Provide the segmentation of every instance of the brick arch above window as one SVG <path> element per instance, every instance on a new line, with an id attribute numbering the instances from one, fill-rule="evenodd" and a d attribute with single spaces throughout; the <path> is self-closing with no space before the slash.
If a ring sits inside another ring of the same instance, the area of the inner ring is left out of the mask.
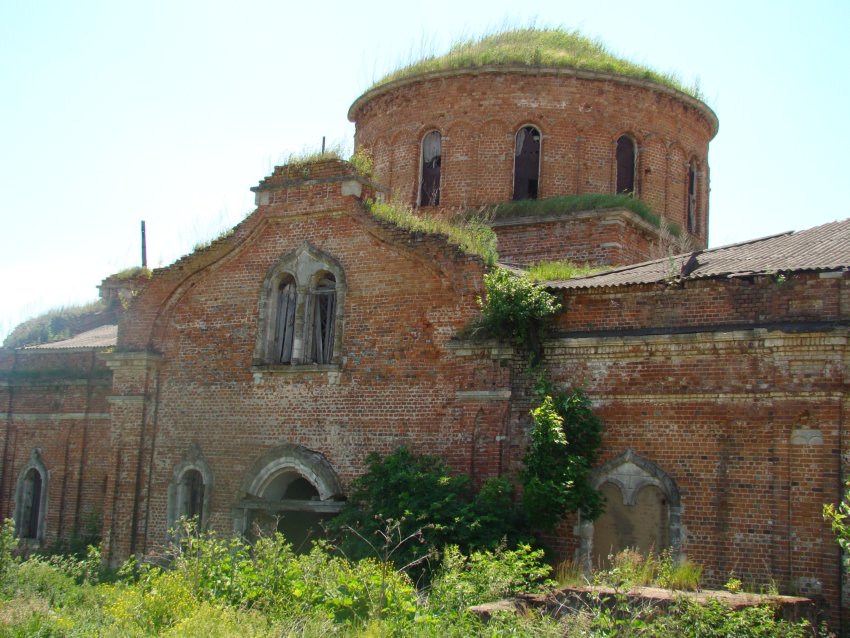
<path id="1" fill-rule="evenodd" d="M 305 242 L 295 250 L 285 255 L 269 269 L 260 289 L 258 326 L 254 357 L 254 366 L 277 366 L 300 369 L 317 364 L 335 364 L 339 361 L 346 282 L 344 270 L 335 258 Z M 318 350 L 315 346 L 320 340 L 322 345 Z M 322 357 L 315 358 L 318 351 Z"/>

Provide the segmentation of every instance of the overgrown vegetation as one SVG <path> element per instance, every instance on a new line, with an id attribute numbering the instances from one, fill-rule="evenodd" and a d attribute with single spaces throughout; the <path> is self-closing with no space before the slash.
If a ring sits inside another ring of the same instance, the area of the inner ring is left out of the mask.
<path id="1" fill-rule="evenodd" d="M 645 221 L 658 228 L 662 222 L 662 217 L 651 209 L 643 200 L 624 194 L 586 193 L 587 194 L 558 196 L 540 199 L 529 199 L 505 202 L 470 213 L 470 217 L 482 217 L 495 220 L 521 217 L 616 208 L 625 208 L 635 213 Z M 669 233 L 677 237 L 682 234 L 681 228 L 676 224 L 668 222 Z"/>
<path id="2" fill-rule="evenodd" d="M 706 637 L 718 636 L 794 638 L 813 635 L 805 624 L 776 620 L 772 609 L 763 607 L 733 611 L 717 602 L 701 605 L 680 599 L 667 614 L 647 605 L 635 605 L 622 596 L 613 604 L 592 604 L 559 620 L 539 612 L 495 612 L 487 623 L 468 610 L 470 606 L 544 588 L 551 569 L 542 562 L 542 552 L 522 545 L 513 550 L 477 551 L 467 555 L 451 544 L 443 549 L 429 586 L 417 590 L 406 573 L 374 558 L 352 561 L 340 555 L 332 546 L 318 544 L 307 554 L 296 554 L 280 534 L 257 539 L 251 546 L 238 539 L 198 533 L 185 522 L 181 540 L 158 565 L 131 560 L 116 573 L 102 570 L 100 553 L 92 547 L 85 557 L 15 557 L 11 522 L 0 531 L 0 636 L 77 637 L 249 637 L 343 636 L 350 637 L 395 636 L 459 638 L 474 636 L 598 638 L 615 636 Z"/>
<path id="3" fill-rule="evenodd" d="M 152 277 L 152 272 L 148 267 L 135 266 L 123 269 L 107 277 L 107 279 L 122 280 L 134 279 L 140 277 L 148 279 Z"/>
<path id="4" fill-rule="evenodd" d="M 672 550 L 668 549 L 656 554 L 651 550 L 646 556 L 633 549 L 625 549 L 609 557 L 611 565 L 609 568 L 595 571 L 592 576 L 592 583 L 622 590 L 629 590 L 636 587 L 654 586 L 672 590 L 695 591 L 699 589 L 703 568 L 686 559 L 679 561 L 674 559 Z"/>
<path id="5" fill-rule="evenodd" d="M 607 270 L 607 267 L 598 267 L 587 264 L 578 264 L 568 261 L 542 261 L 530 267 L 527 272 L 527 277 L 534 283 L 550 281 L 560 281 L 595 274 Z"/>
<path id="6" fill-rule="evenodd" d="M 74 332 L 75 324 L 86 317 L 107 310 L 101 299 L 83 304 L 64 306 L 49 310 L 18 325 L 4 340 L 3 346 L 9 348 L 16 348 L 26 346 L 53 342 L 69 338 Z"/>
<path id="7" fill-rule="evenodd" d="M 593 413 L 589 399 L 579 387 L 567 393 L 558 390 L 541 374 L 536 390 L 540 405 L 531 412 L 533 422 L 530 434 L 530 442 L 523 461 L 524 466 L 519 475 L 523 483 L 523 509 L 533 529 L 552 531 L 567 513 L 580 512 L 588 521 L 597 518 L 604 508 L 604 501 L 590 483 L 591 471 L 596 460 L 601 443 L 602 425 L 598 417 Z"/>
<path id="8" fill-rule="evenodd" d="M 823 517 L 830 525 L 836 537 L 836 541 L 842 549 L 842 557 L 845 566 L 845 570 L 850 574 L 850 520 L 850 480 L 846 485 L 848 491 L 843 500 L 837 504 L 828 503 L 823 506 Z"/>
<path id="9" fill-rule="evenodd" d="M 497 240 L 494 232 L 485 224 L 472 220 L 461 223 L 452 223 L 440 218 L 419 216 L 410 209 L 396 204 L 368 201 L 366 206 L 370 213 L 379 219 L 389 222 L 409 231 L 445 236 L 449 242 L 464 252 L 479 256 L 489 266 L 494 266 L 498 258 L 496 247 Z"/>
<path id="10" fill-rule="evenodd" d="M 329 527 L 346 556 L 353 559 L 374 558 L 388 562 L 415 575 L 426 577 L 432 561 L 436 560 L 446 545 L 457 545 L 464 551 L 496 548 L 504 543 L 513 548 L 528 538 L 522 518 L 514 502 L 513 486 L 505 479 L 490 479 L 477 494 L 473 492 L 468 475 L 452 475 L 443 461 L 437 457 L 413 454 L 406 447 L 401 447 L 385 458 L 373 453 L 367 459 L 367 471 L 352 483 L 348 502 L 342 513 L 331 521 Z"/>
<path id="11" fill-rule="evenodd" d="M 537 362 L 542 354 L 541 332 L 543 320 L 557 313 L 560 309 L 560 305 L 554 296 L 543 288 L 534 284 L 528 276 L 502 268 L 494 268 L 484 276 L 485 296 L 477 298 L 482 315 L 465 330 L 465 336 L 501 339 L 531 352 L 533 362 Z"/>
<path id="12" fill-rule="evenodd" d="M 662 73 L 642 64 L 635 63 L 612 54 L 601 41 L 589 39 L 576 30 L 528 27 L 502 31 L 455 43 L 444 55 L 430 55 L 392 72 L 375 83 L 373 88 L 398 80 L 430 72 L 490 66 L 565 67 L 584 70 L 608 73 L 646 80 L 681 91 L 702 100 L 699 86 L 686 86 L 676 73 Z"/>

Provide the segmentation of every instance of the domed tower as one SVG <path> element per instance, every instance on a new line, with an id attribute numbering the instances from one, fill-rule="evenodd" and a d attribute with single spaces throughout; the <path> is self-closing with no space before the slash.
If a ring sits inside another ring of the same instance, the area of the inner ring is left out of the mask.
<path id="1" fill-rule="evenodd" d="M 603 47 L 576 34 L 562 31 L 525 29 L 494 35 L 456 46 L 445 56 L 425 60 L 386 77 L 354 101 L 347 117 L 356 124 L 355 146 L 373 155 L 376 179 L 390 188 L 395 199 L 426 214 L 450 214 L 481 209 L 499 237 L 501 258 L 521 265 L 556 258 L 610 266 L 652 258 L 665 241 L 705 248 L 708 238 L 708 145 L 719 129 L 715 113 L 671 79 L 608 54 Z"/>

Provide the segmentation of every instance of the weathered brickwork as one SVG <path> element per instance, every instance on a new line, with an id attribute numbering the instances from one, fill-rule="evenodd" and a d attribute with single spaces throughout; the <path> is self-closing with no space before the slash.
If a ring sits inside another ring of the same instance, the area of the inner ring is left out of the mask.
<path id="1" fill-rule="evenodd" d="M 71 539 L 90 512 L 102 517 L 106 554 L 112 562 L 160 548 L 176 515 L 194 511 L 205 525 L 222 533 L 250 533 L 250 524 L 295 511 L 333 515 L 370 452 L 389 453 L 400 445 L 441 457 L 479 486 L 489 476 L 516 476 L 526 448 L 536 372 L 529 369 L 527 354 L 504 344 L 460 339 L 463 328 L 478 316 L 486 265 L 438 236 L 404 230 L 370 215 L 367 201 L 392 196 L 416 205 L 422 140 L 433 129 L 442 133 L 441 202 L 419 210 L 441 215 L 511 199 L 515 133 L 528 124 L 542 131 L 539 196 L 614 191 L 617 137 L 627 134 L 637 143 L 636 193 L 671 221 L 686 228 L 687 166 L 692 159 L 698 168 L 696 244 L 707 243 L 708 143 L 718 129 L 713 113 L 695 99 L 643 81 L 566 70 L 484 69 L 427 75 L 377 88 L 356 101 L 348 116 L 357 123 L 356 144 L 374 155 L 375 178 L 362 177 L 347 161 L 327 160 L 279 167 L 255 188 L 257 209 L 227 235 L 154 273 L 122 314 L 115 348 L 0 350 L 0 399 L 3 405 L 0 516 L 15 515 L 24 474 L 32 467 L 44 468 L 47 479 L 42 544 Z M 659 497 L 657 526 L 674 551 L 704 566 L 706 585 L 721 585 L 733 571 L 750 586 L 776 582 L 780 589 L 823 596 L 831 612 L 850 609 L 850 583 L 841 583 L 839 550 L 821 516 L 821 504 L 841 498 L 850 457 L 846 434 L 850 278 L 844 266 L 767 275 L 735 274 L 685 278 L 680 261 L 669 257 L 670 274 L 656 283 L 581 288 L 549 282 L 563 307 L 550 326 L 542 363 L 558 387 L 584 386 L 605 425 L 603 448 L 594 481 L 625 484 L 622 512 L 639 507 L 627 499 L 648 484 Z M 633 212 L 617 208 L 492 221 L 503 261 L 519 265 L 555 258 L 593 264 L 627 264 L 668 255 L 659 230 Z M 592 524 L 571 518 L 549 540 L 559 557 L 604 558 Z M 316 492 L 294 504 L 289 487 L 301 478 Z"/>
<path id="2" fill-rule="evenodd" d="M 95 350 L 70 352 L 50 351 L 0 351 L 0 403 L 5 407 L 0 425 L 2 429 L 2 473 L 0 477 L 0 516 L 11 519 L 15 513 L 15 494 L 21 470 L 31 458 L 33 450 L 39 450 L 44 464 L 48 469 L 43 545 L 70 541 L 72 537 L 84 535 L 87 527 L 103 516 L 103 499 L 109 475 L 111 425 L 107 400 L 112 385 L 109 373 Z"/>
<path id="3" fill-rule="evenodd" d="M 686 229 L 688 161 L 695 160 L 697 168 L 697 216 L 694 240 L 703 246 L 707 241 L 708 197 L 708 144 L 717 132 L 717 118 L 704 104 L 682 93 L 652 83 L 620 77 L 558 69 L 499 68 L 495 67 L 428 74 L 378 87 L 360 97 L 351 107 L 348 118 L 357 123 L 356 145 L 373 153 L 377 176 L 404 204 L 417 205 L 422 138 L 431 130 L 440 131 L 443 137 L 440 211 L 473 209 L 512 198 L 515 136 L 519 129 L 532 124 L 542 133 L 539 196 L 616 192 L 616 140 L 628 134 L 637 145 L 636 193 L 656 211 Z"/>

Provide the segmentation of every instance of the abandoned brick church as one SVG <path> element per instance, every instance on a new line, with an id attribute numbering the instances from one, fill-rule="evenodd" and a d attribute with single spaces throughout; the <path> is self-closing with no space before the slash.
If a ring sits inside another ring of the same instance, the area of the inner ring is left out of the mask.
<path id="1" fill-rule="evenodd" d="M 254 188 L 257 208 L 228 235 L 145 278 L 104 280 L 100 294 L 112 304 L 65 340 L 0 350 L 1 405 L 0 515 L 15 518 L 18 536 L 37 546 L 69 538 L 97 516 L 110 560 L 152 551 L 166 541 L 169 526 L 181 515 L 197 515 L 209 529 L 244 533 L 278 519 L 286 532 L 337 512 L 369 452 L 389 453 L 401 445 L 442 458 L 474 479 L 517 473 L 526 443 L 532 394 L 526 355 L 507 344 L 460 337 L 476 316 L 487 263 L 441 235 L 410 231 L 370 214 L 366 201 L 393 199 L 425 216 L 444 217 L 515 200 L 535 202 L 486 218 L 498 237 L 499 262 L 516 270 L 549 259 L 612 267 L 595 274 L 541 284 L 558 297 L 563 309 L 548 327 L 541 361 L 559 387 L 584 386 L 605 426 L 602 459 L 593 480 L 607 499 L 607 510 L 597 521 L 565 520 L 555 541 L 562 555 L 596 561 L 618 547 L 670 547 L 704 566 L 707 585 L 723 584 L 731 571 L 750 584 L 777 582 L 781 590 L 821 596 L 835 610 L 849 604 L 838 547 L 820 512 L 823 504 L 840 500 L 850 458 L 847 427 L 850 306 L 850 220 L 708 250 L 709 142 L 718 132 L 718 118 L 702 101 L 653 77 L 534 61 L 528 63 L 448 65 L 394 76 L 358 97 L 347 114 L 356 125 L 355 146 L 373 157 L 374 172 L 366 176 L 348 162 L 330 158 L 278 167 Z M 631 195 L 660 217 L 629 205 L 578 207 L 567 205 L 595 193 Z"/>

